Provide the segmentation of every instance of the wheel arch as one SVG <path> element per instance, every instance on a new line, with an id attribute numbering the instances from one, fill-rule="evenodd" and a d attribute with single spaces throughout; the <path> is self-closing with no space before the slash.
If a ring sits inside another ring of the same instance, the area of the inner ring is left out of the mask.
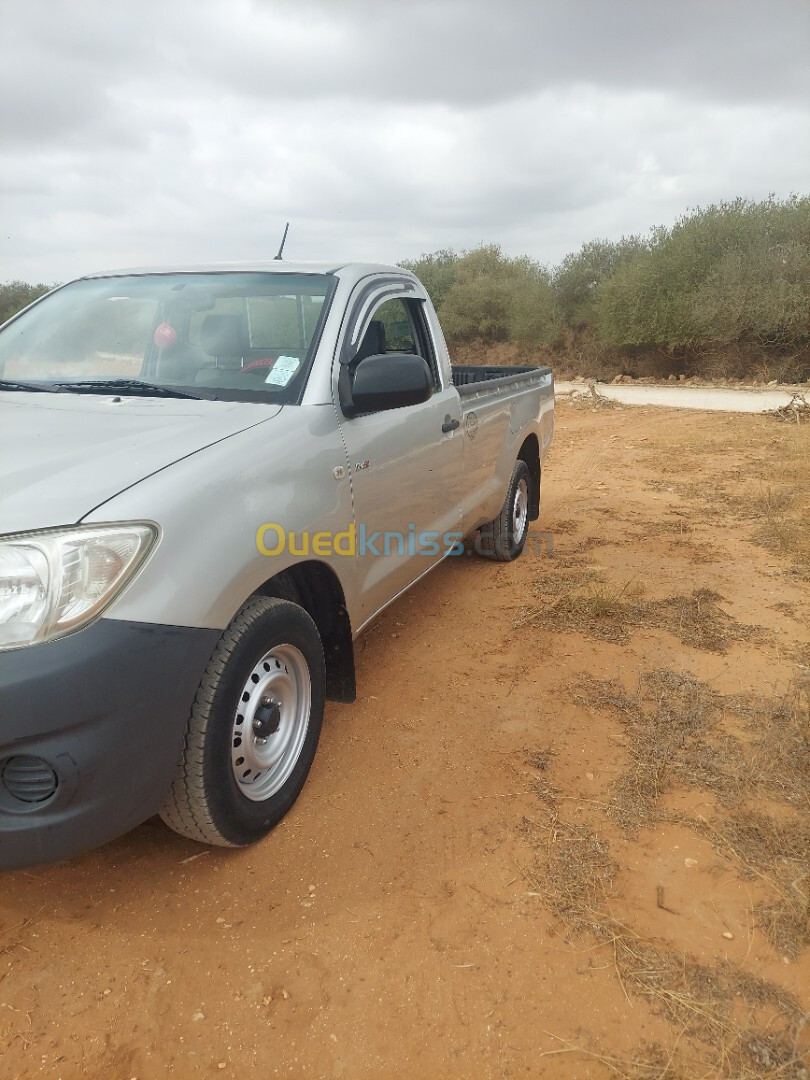
<path id="1" fill-rule="evenodd" d="M 291 566 L 266 581 L 254 594 L 289 600 L 304 608 L 316 624 L 323 644 L 326 669 L 326 696 L 331 700 L 350 703 L 356 699 L 356 683 L 352 631 L 342 586 L 335 572 L 327 565 L 316 560 L 310 560 Z"/>
<path id="2" fill-rule="evenodd" d="M 523 442 L 517 455 L 517 460 L 523 460 L 529 469 L 531 480 L 531 487 L 529 505 L 529 519 L 533 521 L 538 519 L 540 510 L 540 488 L 541 470 L 539 440 L 535 434 L 529 434 Z"/>

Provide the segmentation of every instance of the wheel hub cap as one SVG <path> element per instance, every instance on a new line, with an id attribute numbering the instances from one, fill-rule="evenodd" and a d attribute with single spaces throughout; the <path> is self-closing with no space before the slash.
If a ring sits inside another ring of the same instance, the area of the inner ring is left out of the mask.
<path id="1" fill-rule="evenodd" d="M 253 734 L 258 738 L 265 739 L 278 731 L 281 719 L 281 712 L 279 703 L 267 699 L 256 709 L 252 725 Z"/>

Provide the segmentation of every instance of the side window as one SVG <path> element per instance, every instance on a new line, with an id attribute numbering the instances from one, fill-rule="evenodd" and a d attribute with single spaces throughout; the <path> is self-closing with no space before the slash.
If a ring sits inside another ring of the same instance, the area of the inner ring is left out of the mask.
<path id="1" fill-rule="evenodd" d="M 357 355 L 371 355 L 377 353 L 403 352 L 423 356 L 431 369 L 437 390 L 441 386 L 431 341 L 420 301 L 396 297 L 385 301 L 375 309 Z"/>
<path id="2" fill-rule="evenodd" d="M 373 319 L 381 324 L 382 330 L 382 340 L 385 352 L 397 352 L 418 353 L 416 332 L 407 305 L 399 298 L 394 298 L 385 302 L 375 311 Z"/>

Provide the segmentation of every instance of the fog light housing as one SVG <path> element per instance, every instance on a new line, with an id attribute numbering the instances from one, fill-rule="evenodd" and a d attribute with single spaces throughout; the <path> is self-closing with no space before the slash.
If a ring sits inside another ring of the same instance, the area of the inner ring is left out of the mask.
<path id="1" fill-rule="evenodd" d="M 42 758 L 31 755 L 16 755 L 6 760 L 0 767 L 0 782 L 10 795 L 22 802 L 32 804 L 45 802 L 55 794 L 59 784 L 58 776 L 50 764 Z"/>

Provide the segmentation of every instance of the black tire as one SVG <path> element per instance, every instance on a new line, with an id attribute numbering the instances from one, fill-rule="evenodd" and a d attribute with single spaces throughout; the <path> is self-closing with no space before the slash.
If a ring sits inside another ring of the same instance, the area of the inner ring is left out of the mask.
<path id="1" fill-rule="evenodd" d="M 515 465 L 503 506 L 498 516 L 492 521 L 481 527 L 475 545 L 476 551 L 483 556 L 495 561 L 507 562 L 516 559 L 524 549 L 528 533 L 528 516 L 531 492 L 531 477 L 529 469 L 525 462 L 519 459 Z"/>
<path id="2" fill-rule="evenodd" d="M 223 634 L 213 654 L 195 696 L 173 785 L 160 815 L 172 830 L 198 841 L 225 847 L 245 847 L 263 838 L 288 812 L 302 789 L 316 752 L 322 723 L 325 695 L 324 651 L 315 623 L 303 608 L 285 599 L 258 597 L 246 603 Z M 242 765 L 255 766 L 246 770 L 236 764 L 243 753 Z M 279 754 L 276 764 L 271 764 L 273 754 Z"/>

